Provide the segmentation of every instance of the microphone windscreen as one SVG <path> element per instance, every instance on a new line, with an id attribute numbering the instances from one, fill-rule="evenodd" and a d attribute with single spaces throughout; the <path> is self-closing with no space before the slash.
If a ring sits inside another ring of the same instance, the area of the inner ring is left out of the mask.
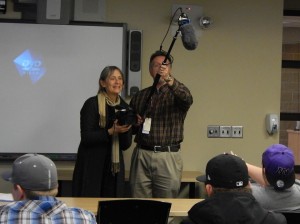
<path id="1" fill-rule="evenodd" d="M 197 38 L 196 38 L 194 30 L 192 25 L 189 23 L 190 24 L 185 24 L 180 27 L 180 29 L 182 37 L 182 41 L 184 46 L 187 50 L 192 50 L 196 49 L 196 48 L 198 44 Z"/>

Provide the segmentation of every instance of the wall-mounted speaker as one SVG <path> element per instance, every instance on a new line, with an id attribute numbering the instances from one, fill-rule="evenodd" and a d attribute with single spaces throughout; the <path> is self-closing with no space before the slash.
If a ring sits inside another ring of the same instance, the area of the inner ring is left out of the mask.
<path id="1" fill-rule="evenodd" d="M 142 31 L 140 30 L 129 30 L 128 33 L 128 67 L 127 88 L 127 92 L 128 96 L 132 96 L 136 93 L 141 89 L 141 66 L 142 46 Z"/>
<path id="2" fill-rule="evenodd" d="M 90 21 L 101 22 L 106 20 L 106 0 L 73 0 L 74 2 L 74 20 L 77 21 Z"/>
<path id="3" fill-rule="evenodd" d="M 71 8 L 72 8 L 71 4 L 71 0 L 38 0 L 37 3 L 37 15 L 36 19 L 37 23 L 44 24 L 69 24 L 70 19 L 71 15 Z"/>

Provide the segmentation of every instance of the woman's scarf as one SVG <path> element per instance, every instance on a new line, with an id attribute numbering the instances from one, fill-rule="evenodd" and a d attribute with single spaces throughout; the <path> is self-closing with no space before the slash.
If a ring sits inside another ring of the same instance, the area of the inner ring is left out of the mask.
<path id="1" fill-rule="evenodd" d="M 98 106 L 99 110 L 100 118 L 99 124 L 101 128 L 105 128 L 106 124 L 106 104 L 113 107 L 120 104 L 120 97 L 118 96 L 117 102 L 112 102 L 109 98 L 106 92 L 100 92 L 97 97 L 98 99 Z M 119 142 L 118 133 L 115 133 L 113 130 L 112 139 L 112 163 L 111 170 L 114 175 L 120 171 L 119 146 Z M 113 127 L 115 127 L 115 124 L 113 124 Z"/>

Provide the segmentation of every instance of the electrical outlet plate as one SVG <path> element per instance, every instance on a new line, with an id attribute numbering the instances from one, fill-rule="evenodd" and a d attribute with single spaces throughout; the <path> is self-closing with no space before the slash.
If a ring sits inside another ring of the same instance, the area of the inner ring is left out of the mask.
<path id="1" fill-rule="evenodd" d="M 223 138 L 230 138 L 231 136 L 231 126 L 220 126 L 220 137 Z"/>
<path id="2" fill-rule="evenodd" d="M 242 138 L 243 136 L 243 126 L 232 126 L 231 129 L 232 136 L 230 137 L 237 138 Z"/>
<path id="3" fill-rule="evenodd" d="M 210 138 L 216 138 L 220 137 L 220 126 L 214 125 L 208 125 L 207 130 L 207 137 Z"/>

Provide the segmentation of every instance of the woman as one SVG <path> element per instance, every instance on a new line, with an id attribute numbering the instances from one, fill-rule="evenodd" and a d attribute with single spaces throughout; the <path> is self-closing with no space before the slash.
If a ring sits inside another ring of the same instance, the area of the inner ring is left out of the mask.
<path id="1" fill-rule="evenodd" d="M 106 66 L 100 74 L 98 95 L 87 99 L 80 112 L 81 141 L 78 149 L 77 158 L 73 175 L 73 196 L 78 197 L 122 197 L 124 192 L 124 183 L 125 175 L 122 151 L 128 149 L 132 142 L 131 125 L 120 125 L 116 117 L 116 106 L 128 109 L 128 105 L 119 95 L 124 85 L 124 79 L 121 70 L 115 66 Z"/>

